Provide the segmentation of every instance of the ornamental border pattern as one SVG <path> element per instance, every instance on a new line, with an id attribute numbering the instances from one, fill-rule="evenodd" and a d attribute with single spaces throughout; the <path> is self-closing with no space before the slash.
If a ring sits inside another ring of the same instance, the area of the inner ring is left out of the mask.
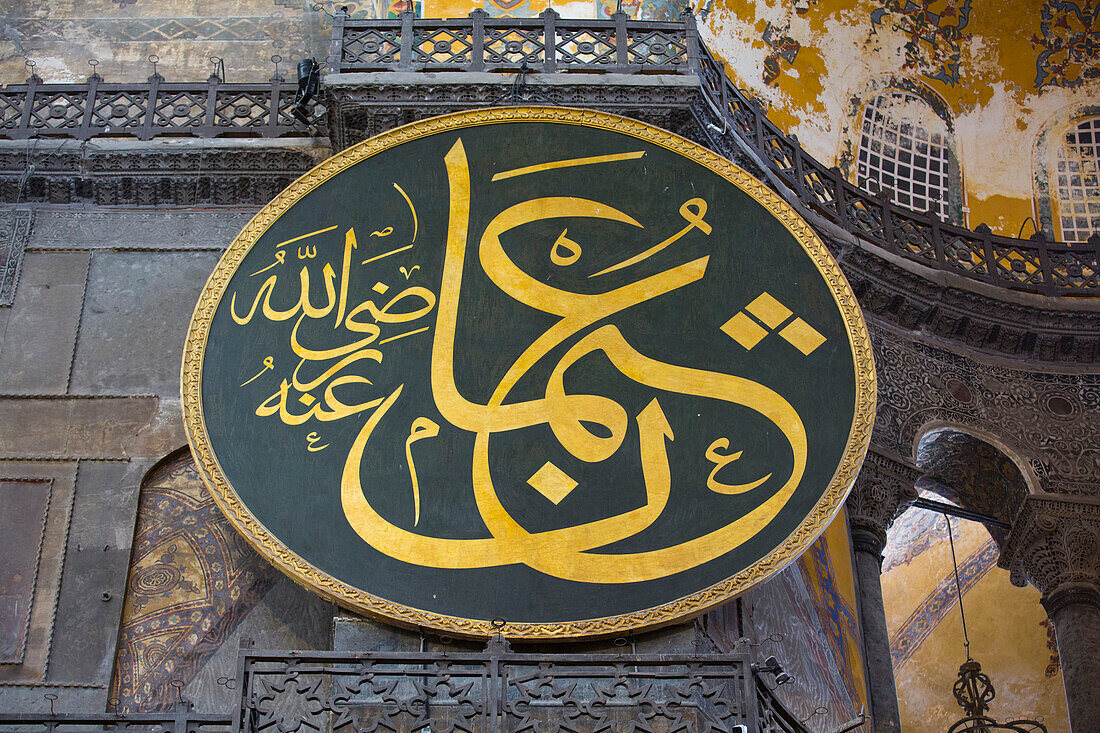
<path id="1" fill-rule="evenodd" d="M 391 602 L 344 583 L 307 562 L 270 533 L 245 507 L 228 482 L 210 445 L 202 412 L 201 391 L 203 361 L 210 324 L 231 276 L 253 244 L 292 204 L 333 175 L 389 147 L 432 134 L 478 125 L 520 121 L 559 122 L 616 131 L 663 147 L 695 161 L 736 185 L 775 215 L 796 238 L 831 287 L 846 327 L 853 352 L 856 394 L 855 414 L 842 459 L 824 494 L 801 524 L 770 554 L 734 576 L 688 596 L 651 608 L 610 617 L 563 622 L 509 624 L 509 637 L 527 639 L 601 636 L 653 628 L 708 610 L 786 566 L 817 538 L 841 508 L 869 447 L 875 411 L 876 376 L 869 335 L 857 301 L 840 268 L 814 230 L 776 193 L 728 160 L 684 138 L 643 123 L 594 110 L 545 107 L 507 107 L 446 115 L 400 127 L 358 144 L 325 161 L 294 182 L 250 221 L 221 259 L 204 287 L 190 323 L 181 370 L 181 401 L 187 438 L 205 481 L 219 507 L 253 547 L 300 584 L 347 608 L 404 625 L 431 627 L 466 636 L 485 637 L 500 632 L 488 622 L 433 613 Z"/>

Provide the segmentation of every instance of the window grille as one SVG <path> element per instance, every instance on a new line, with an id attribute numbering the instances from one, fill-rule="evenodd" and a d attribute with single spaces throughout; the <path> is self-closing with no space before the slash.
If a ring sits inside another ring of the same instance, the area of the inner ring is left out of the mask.
<path id="1" fill-rule="evenodd" d="M 917 95 L 896 91 L 875 96 L 866 106 L 863 117 L 857 171 L 857 185 L 876 194 L 883 189 L 892 192 L 894 203 L 918 211 L 930 211 L 942 220 L 947 220 L 950 210 L 950 186 L 951 166 L 950 141 L 946 125 Z"/>
<path id="2" fill-rule="evenodd" d="M 1065 136 L 1064 143 L 1058 150 L 1056 195 L 1057 217 L 1061 231 L 1061 239 L 1068 243 L 1075 242 L 1086 242 L 1091 235 L 1100 233 L 1100 183 L 1097 178 L 1100 167 L 1100 116 L 1079 121 Z"/>

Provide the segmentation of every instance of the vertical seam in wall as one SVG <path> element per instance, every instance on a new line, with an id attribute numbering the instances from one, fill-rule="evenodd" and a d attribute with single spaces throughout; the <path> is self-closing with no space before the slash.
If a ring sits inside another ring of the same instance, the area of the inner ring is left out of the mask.
<path id="1" fill-rule="evenodd" d="M 76 353 L 79 344 L 88 287 L 88 282 L 90 275 L 90 268 L 94 254 L 94 250 L 88 249 L 86 254 L 88 254 L 82 288 L 82 294 L 79 313 L 70 358 L 65 388 L 65 394 L 71 394 L 71 383 L 74 370 Z"/>
<path id="2" fill-rule="evenodd" d="M 41 568 L 43 554 L 46 548 L 45 539 L 50 507 L 53 497 L 53 477 L 49 477 L 45 481 L 47 488 L 46 502 L 40 529 L 39 540 L 39 552 L 30 584 L 31 596 L 28 606 L 23 630 L 22 653 L 20 664 L 24 664 L 26 660 L 26 647 L 29 634 L 37 586 Z M 48 654 L 43 664 L 48 663 Z"/>
<path id="3" fill-rule="evenodd" d="M 58 575 L 57 586 L 53 601 L 53 607 L 49 624 L 49 633 L 47 637 L 43 664 L 42 679 L 46 683 L 52 652 L 52 644 L 54 633 L 56 627 L 57 613 L 60 602 L 63 583 L 64 571 L 67 558 L 72 521 L 74 511 L 80 472 L 81 460 L 77 458 L 73 478 L 72 489 L 61 546 L 62 552 Z"/>

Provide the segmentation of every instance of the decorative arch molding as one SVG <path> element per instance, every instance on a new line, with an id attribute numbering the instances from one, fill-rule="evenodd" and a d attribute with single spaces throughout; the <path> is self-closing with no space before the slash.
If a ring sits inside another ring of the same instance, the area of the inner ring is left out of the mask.
<path id="1" fill-rule="evenodd" d="M 1001 453 L 1014 464 L 1015 468 L 1020 472 L 1023 484 L 1027 491 L 1026 495 L 1044 493 L 1039 479 L 1036 475 L 1032 463 L 1014 443 L 978 425 L 960 423 L 948 420 L 932 420 L 921 426 L 914 437 L 912 448 L 915 465 L 923 469 L 920 463 L 920 446 L 931 434 L 949 431 L 965 434 L 976 440 L 988 444 Z"/>
<path id="2" fill-rule="evenodd" d="M 994 444 L 976 436 L 967 430 L 953 427 L 941 427 L 924 432 L 918 442 L 915 453 L 916 464 L 928 478 L 918 483 L 919 488 L 929 490 L 962 507 L 1010 524 L 1029 492 L 1022 465 Z M 1003 528 L 986 527 L 999 546 L 1004 543 L 1007 533 Z"/>
<path id="3" fill-rule="evenodd" d="M 984 439 L 1012 458 L 1022 473 L 1030 495 L 1045 495 L 1052 492 L 1097 496 L 1094 473 L 1100 454 L 1095 438 L 1100 432 L 1100 375 L 1093 373 L 1058 373 L 980 362 L 975 358 L 913 340 L 871 322 L 871 334 L 878 374 L 878 395 L 873 446 L 903 456 L 915 456 L 921 438 L 936 428 L 950 427 Z"/>

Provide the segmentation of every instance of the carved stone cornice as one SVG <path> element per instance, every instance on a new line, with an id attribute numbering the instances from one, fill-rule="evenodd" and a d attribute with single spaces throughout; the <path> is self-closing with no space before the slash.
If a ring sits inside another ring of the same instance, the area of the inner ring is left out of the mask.
<path id="1" fill-rule="evenodd" d="M 915 484 L 922 474 L 919 470 L 900 461 L 873 450 L 868 453 L 845 506 L 855 549 L 879 555 L 886 542 L 886 532 L 893 522 L 918 495 Z"/>
<path id="2" fill-rule="evenodd" d="M 157 139 L 147 141 L 127 140 L 68 140 L 47 144 L 38 140 L 0 140 L 0 201 L 22 203 L 159 206 L 231 206 L 262 205 L 330 154 L 327 138 L 262 139 L 258 138 L 192 139 Z"/>
<path id="3" fill-rule="evenodd" d="M 1010 571 L 1012 581 L 1016 586 L 1033 585 L 1043 594 L 1045 604 L 1056 608 L 1086 597 L 1096 598 L 1100 588 L 1100 501 L 1091 498 L 1039 496 L 1027 496 L 1016 518 L 998 562 L 999 566 Z"/>
<path id="4" fill-rule="evenodd" d="M 388 72 L 375 72 L 330 74 L 325 77 L 326 106 L 334 149 L 339 150 L 395 127 L 430 117 L 458 111 L 489 107 L 533 104 L 588 108 L 642 120 L 693 139 L 690 105 L 698 95 L 698 81 L 694 76 L 679 74 L 638 75 L 632 74 L 553 73 L 533 74 L 521 80 L 509 75 L 475 72 Z"/>

